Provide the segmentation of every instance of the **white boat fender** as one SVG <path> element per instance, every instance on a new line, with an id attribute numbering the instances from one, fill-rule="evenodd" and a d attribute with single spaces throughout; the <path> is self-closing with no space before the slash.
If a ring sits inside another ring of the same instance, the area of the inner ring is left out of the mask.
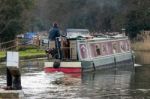
<path id="1" fill-rule="evenodd" d="M 59 68 L 60 66 L 60 60 L 55 60 L 53 64 L 53 68 Z"/>

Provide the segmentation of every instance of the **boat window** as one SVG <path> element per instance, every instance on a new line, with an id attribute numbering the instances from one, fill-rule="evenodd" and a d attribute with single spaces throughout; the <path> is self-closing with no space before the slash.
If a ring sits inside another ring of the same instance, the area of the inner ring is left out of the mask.
<path id="1" fill-rule="evenodd" d="M 86 44 L 80 44 L 80 50 L 81 58 L 84 59 L 88 58 L 88 56 Z"/>
<path id="2" fill-rule="evenodd" d="M 95 47 L 96 47 L 96 52 L 97 56 L 101 55 L 101 50 L 99 45 L 97 43 Z"/>
<path id="3" fill-rule="evenodd" d="M 124 41 L 120 41 L 120 48 L 121 52 L 125 52 L 126 50 L 126 42 Z"/>
<path id="4" fill-rule="evenodd" d="M 65 37 L 63 37 L 61 38 L 61 50 L 62 50 L 63 57 L 64 59 L 69 59 L 70 58 L 70 47 L 69 47 L 69 40 L 66 39 Z M 71 50 L 73 50 L 71 49 Z M 72 55 L 72 53 L 71 54 Z M 72 52 L 72 51 L 71 52 Z"/>
<path id="5" fill-rule="evenodd" d="M 107 55 L 108 53 L 108 45 L 105 41 L 103 44 L 102 42 L 102 51 L 103 55 Z"/>
<path id="6" fill-rule="evenodd" d="M 128 39 L 126 42 L 126 50 L 129 51 L 130 51 L 130 43 Z"/>
<path id="7" fill-rule="evenodd" d="M 112 45 L 113 49 L 113 53 L 118 53 L 119 51 L 118 43 L 117 42 L 113 42 Z"/>
<path id="8" fill-rule="evenodd" d="M 92 57 L 96 57 L 101 55 L 101 45 L 97 43 L 90 43 L 89 47 L 90 46 L 89 48 L 91 49 L 89 49 L 90 53 L 91 58 Z"/>

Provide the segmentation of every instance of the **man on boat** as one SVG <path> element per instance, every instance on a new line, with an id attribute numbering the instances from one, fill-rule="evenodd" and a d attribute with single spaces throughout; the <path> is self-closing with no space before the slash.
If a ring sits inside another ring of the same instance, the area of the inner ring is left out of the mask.
<path id="1" fill-rule="evenodd" d="M 50 42 L 51 41 L 56 41 L 56 38 L 60 37 L 60 33 L 57 23 L 55 23 L 54 22 L 53 27 L 54 28 L 50 29 L 48 38 Z"/>
<path id="2" fill-rule="evenodd" d="M 50 29 L 48 37 L 49 41 L 49 45 L 48 43 L 49 49 L 51 45 L 50 44 L 51 41 L 55 41 L 55 48 L 58 49 L 58 54 L 60 59 L 61 57 L 61 53 L 60 49 L 61 51 L 60 47 L 61 49 L 61 44 L 59 40 L 60 34 L 59 27 L 58 29 L 58 25 L 59 24 L 55 23 L 54 22 L 53 27 L 54 28 Z"/>

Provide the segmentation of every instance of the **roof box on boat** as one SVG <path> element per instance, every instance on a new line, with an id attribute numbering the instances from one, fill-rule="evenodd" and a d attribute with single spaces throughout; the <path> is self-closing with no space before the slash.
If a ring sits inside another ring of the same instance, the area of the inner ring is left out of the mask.
<path id="1" fill-rule="evenodd" d="M 73 39 L 79 37 L 89 37 L 90 35 L 89 30 L 87 29 L 68 29 L 66 30 L 67 34 L 67 38 Z"/>

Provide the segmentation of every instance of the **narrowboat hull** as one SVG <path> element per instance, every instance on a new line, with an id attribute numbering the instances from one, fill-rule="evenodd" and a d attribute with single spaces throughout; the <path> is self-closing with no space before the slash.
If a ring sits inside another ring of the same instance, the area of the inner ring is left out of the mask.
<path id="1" fill-rule="evenodd" d="M 130 42 L 127 37 L 123 35 L 109 36 L 104 36 L 98 37 L 90 36 L 89 33 L 87 34 L 84 33 L 88 30 L 82 30 L 82 32 L 81 33 L 81 29 L 70 29 L 72 30 L 68 30 L 66 40 L 63 40 L 66 42 L 61 41 L 61 46 L 57 47 L 57 48 L 59 55 L 58 55 L 61 60 L 59 62 L 57 61 L 45 62 L 45 69 L 44 67 L 45 72 L 51 72 L 60 71 L 66 73 L 75 73 L 89 71 L 94 71 L 102 69 L 112 68 L 116 68 L 120 65 L 124 65 L 129 64 L 129 65 L 134 64 L 134 59 L 130 45 Z M 53 41 L 52 43 L 51 41 L 51 49 L 53 49 L 55 48 L 52 48 L 52 45 L 55 45 Z M 63 61 L 63 59 L 66 59 L 70 61 L 66 62 L 68 61 Z M 49 52 L 53 52 L 53 50 L 52 50 Z M 80 37 L 82 38 L 78 38 L 78 36 Z M 61 48 L 61 49 L 58 48 L 62 47 Z M 54 55 L 53 55 L 51 56 L 56 56 Z M 74 37 L 76 38 L 71 38 Z"/>
<path id="2" fill-rule="evenodd" d="M 44 70 L 46 73 L 51 72 L 58 72 L 71 73 L 81 73 L 82 71 L 81 62 L 59 62 L 61 63 L 57 65 L 60 65 L 58 67 L 54 67 L 55 63 L 53 62 L 45 62 L 45 65 Z"/>
<path id="3" fill-rule="evenodd" d="M 120 66 L 124 66 L 129 65 L 134 66 L 132 53 L 128 52 L 129 53 L 124 53 L 113 55 L 106 56 L 98 58 L 96 58 L 92 60 L 71 62 L 65 62 L 61 61 L 60 64 L 61 65 L 57 68 L 54 67 L 54 62 L 45 62 L 45 65 L 44 70 L 46 73 L 53 72 L 57 72 L 72 73 L 78 73 L 90 71 L 102 70 L 103 69 L 118 68 Z"/>

